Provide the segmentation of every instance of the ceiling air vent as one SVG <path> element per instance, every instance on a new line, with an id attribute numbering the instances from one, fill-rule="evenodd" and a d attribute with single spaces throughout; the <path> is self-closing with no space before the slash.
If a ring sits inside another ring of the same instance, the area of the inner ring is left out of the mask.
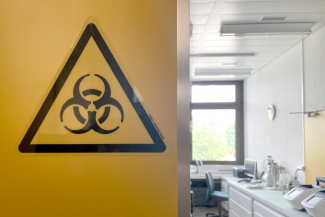
<path id="1" fill-rule="evenodd" d="M 287 16 L 264 16 L 258 21 L 283 21 L 287 19 L 289 17 Z"/>
<path id="2" fill-rule="evenodd" d="M 224 24 L 221 29 L 221 36 L 235 36 L 239 37 L 248 36 L 261 36 L 284 35 L 307 35 L 311 33 L 311 29 L 314 24 L 314 23 L 309 22 L 307 23 L 279 23 L 273 24 L 275 23 L 255 24 Z"/>

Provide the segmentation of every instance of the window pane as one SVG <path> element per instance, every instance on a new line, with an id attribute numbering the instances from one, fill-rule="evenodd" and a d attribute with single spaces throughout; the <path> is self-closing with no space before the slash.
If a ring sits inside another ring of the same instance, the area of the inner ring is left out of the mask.
<path id="1" fill-rule="evenodd" d="M 236 161 L 236 129 L 235 125 L 236 117 L 236 109 L 198 109 L 196 110 L 192 110 L 192 158 L 197 160 L 208 161 Z"/>
<path id="2" fill-rule="evenodd" d="M 193 103 L 200 103 L 207 102 L 205 103 L 218 102 L 235 102 L 236 89 L 235 85 L 192 85 L 192 95 L 191 93 Z"/>

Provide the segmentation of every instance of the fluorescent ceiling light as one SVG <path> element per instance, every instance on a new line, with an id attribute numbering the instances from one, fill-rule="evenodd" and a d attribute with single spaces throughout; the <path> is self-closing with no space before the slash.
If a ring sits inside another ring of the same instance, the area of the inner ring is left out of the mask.
<path id="1" fill-rule="evenodd" d="M 239 76 L 224 74 L 219 74 L 221 75 L 206 76 L 197 76 L 194 78 L 200 78 L 198 77 L 203 78 L 203 77 L 206 78 L 217 78 L 215 77 L 222 78 L 232 78 L 239 77 Z"/>
<path id="2" fill-rule="evenodd" d="M 221 65 L 226 66 L 234 66 L 238 64 L 236 63 L 224 63 Z"/>
<path id="3" fill-rule="evenodd" d="M 197 68 L 199 69 L 195 69 L 194 75 L 195 77 L 200 76 L 222 76 L 227 75 L 242 76 L 246 76 L 251 74 L 251 69 L 213 69 L 201 68 Z"/>
<path id="4" fill-rule="evenodd" d="M 311 29 L 314 24 L 315 23 L 310 22 L 306 23 L 275 23 L 253 24 L 224 24 L 221 29 L 221 36 L 261 36 L 282 35 L 307 35 L 311 33 Z"/>
<path id="5" fill-rule="evenodd" d="M 192 65 L 196 68 L 206 69 L 208 65 L 208 69 L 215 67 L 222 66 L 233 66 L 237 65 L 237 63 L 231 62 L 226 62 L 228 63 L 222 62 L 214 62 L 210 63 L 195 63 Z"/>
<path id="6" fill-rule="evenodd" d="M 191 57 L 220 57 L 237 56 L 258 56 L 258 53 L 212 53 L 208 54 L 193 54 L 189 56 Z"/>
<path id="7" fill-rule="evenodd" d="M 258 21 L 282 21 L 286 20 L 289 16 L 264 16 Z"/>

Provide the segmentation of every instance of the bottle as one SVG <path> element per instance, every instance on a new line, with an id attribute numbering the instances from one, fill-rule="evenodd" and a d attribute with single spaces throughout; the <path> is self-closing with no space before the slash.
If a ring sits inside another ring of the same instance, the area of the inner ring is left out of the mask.
<path id="1" fill-rule="evenodd" d="M 269 187 L 273 187 L 273 183 L 272 174 L 271 175 L 272 171 L 273 163 L 271 162 L 272 163 L 268 163 L 267 171 L 265 172 L 262 178 L 265 182 L 265 186 Z"/>
<path id="2" fill-rule="evenodd" d="M 263 168 L 264 166 L 264 172 L 267 172 L 269 163 L 272 163 L 272 157 L 270 154 L 268 155 L 264 158 Z"/>
<path id="3" fill-rule="evenodd" d="M 273 185 L 273 189 L 276 190 L 280 189 L 279 188 L 278 182 L 279 176 L 279 172 L 280 168 L 279 170 L 279 164 L 278 166 L 275 162 L 272 170 Z"/>

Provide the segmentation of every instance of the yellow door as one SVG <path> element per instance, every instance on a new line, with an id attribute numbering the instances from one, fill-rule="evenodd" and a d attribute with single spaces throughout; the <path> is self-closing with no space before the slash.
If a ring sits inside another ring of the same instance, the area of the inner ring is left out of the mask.
<path id="1" fill-rule="evenodd" d="M 91 1 L 66 1 L 62 0 L 50 1 L 5 1 L 0 3 L 1 22 L 0 49 L 1 126 L 0 135 L 0 216 L 141 216 L 177 216 L 177 178 L 176 85 L 177 81 L 176 24 L 177 0 L 110 1 L 99 0 Z M 89 24 L 94 25 L 103 39 L 98 41 L 94 35 L 89 38 L 75 63 L 59 88 L 55 85 L 61 75 L 67 72 L 64 68 L 81 39 Z M 114 67 L 109 61 L 103 49 L 106 45 L 116 61 Z M 76 104 L 74 89 L 76 85 L 83 99 Z"/>

